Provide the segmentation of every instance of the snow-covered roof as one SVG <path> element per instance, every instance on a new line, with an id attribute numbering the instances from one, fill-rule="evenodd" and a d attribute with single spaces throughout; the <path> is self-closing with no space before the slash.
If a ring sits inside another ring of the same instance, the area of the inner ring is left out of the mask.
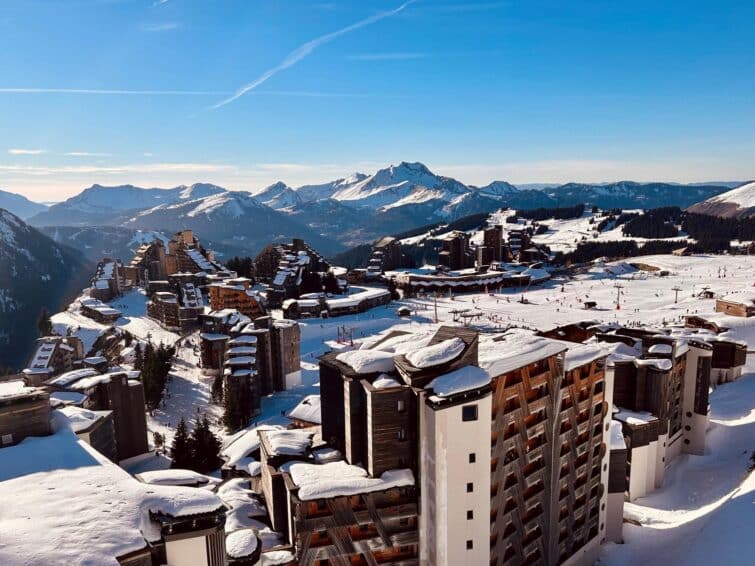
<path id="1" fill-rule="evenodd" d="M 257 550 L 258 544 L 258 540 L 256 532 L 251 529 L 242 529 L 231 532 L 226 535 L 226 552 L 229 557 L 236 559 L 245 558 L 250 556 Z"/>
<path id="2" fill-rule="evenodd" d="M 450 397 L 454 395 L 482 387 L 490 383 L 491 378 L 488 372 L 476 366 L 468 365 L 438 377 L 429 383 L 425 388 L 434 391 L 435 397 L 442 398 Z"/>
<path id="3" fill-rule="evenodd" d="M 251 344 L 256 344 L 258 340 L 256 336 L 252 335 L 246 335 L 242 336 L 239 336 L 230 340 L 229 345 L 233 346 Z"/>
<path id="4" fill-rule="evenodd" d="M 307 450 L 311 447 L 313 438 L 315 433 L 310 430 L 272 430 L 265 433 L 266 438 L 270 449 L 270 456 L 301 456 L 305 455 Z"/>
<path id="5" fill-rule="evenodd" d="M 371 383 L 373 389 L 385 389 L 397 387 L 401 386 L 400 382 L 386 374 L 381 374 L 376 380 Z"/>
<path id="6" fill-rule="evenodd" d="M 321 400 L 320 395 L 308 395 L 292 409 L 286 415 L 288 418 L 315 424 L 321 424 Z"/>
<path id="7" fill-rule="evenodd" d="M 59 409 L 60 413 L 66 416 L 73 431 L 78 433 L 88 429 L 99 420 L 110 415 L 112 411 L 94 411 L 71 405 Z"/>
<path id="8" fill-rule="evenodd" d="M 55 391 L 50 394 L 50 398 L 52 406 L 59 405 L 80 405 L 87 397 L 82 393 L 71 391 Z"/>
<path id="9" fill-rule="evenodd" d="M 669 371 L 672 369 L 673 365 L 672 361 L 668 359 L 658 358 L 653 358 L 651 359 L 635 359 L 634 362 L 637 367 L 648 366 L 653 367 L 659 371 Z"/>
<path id="10" fill-rule="evenodd" d="M 47 382 L 49 385 L 57 387 L 67 387 L 81 379 L 99 375 L 99 371 L 89 368 L 79 369 L 66 372 L 58 376 Z"/>
<path id="11" fill-rule="evenodd" d="M 251 355 L 256 354 L 256 347 L 248 346 L 234 346 L 229 349 L 226 354 L 239 356 L 244 355 Z"/>
<path id="12" fill-rule="evenodd" d="M 156 485 L 184 486 L 201 485 L 218 482 L 218 480 L 191 470 L 176 468 L 168 468 L 170 469 L 156 470 L 143 472 L 134 476 L 145 484 Z"/>
<path id="13" fill-rule="evenodd" d="M 23 398 L 33 394 L 43 392 L 43 390 L 35 387 L 30 387 L 25 385 L 24 381 L 20 380 L 13 380 L 15 381 L 0 382 L 0 399 L 1 401 Z"/>
<path id="14" fill-rule="evenodd" d="M 481 337 L 479 344 L 479 365 L 489 373 L 493 378 L 563 352 L 568 348 L 562 342 L 538 336 L 531 332 L 519 329 L 515 329 L 503 335 L 503 340 L 498 340 L 488 337 Z"/>
<path id="15" fill-rule="evenodd" d="M 626 449 L 626 445 L 622 430 L 622 426 L 621 422 L 616 420 L 612 420 L 610 426 L 610 450 L 622 450 Z"/>
<path id="16" fill-rule="evenodd" d="M 657 417 L 649 412 L 643 411 L 634 411 L 623 408 L 619 408 L 619 410 L 613 413 L 613 418 L 614 420 L 623 422 L 630 425 L 637 425 L 646 424 L 658 420 Z"/>
<path id="17" fill-rule="evenodd" d="M 336 360 L 350 367 L 358 374 L 381 373 L 392 372 L 395 368 L 392 353 L 378 350 L 362 350 L 364 349 L 344 352 L 337 355 Z"/>
<path id="18" fill-rule="evenodd" d="M 4 513 L 0 526 L 0 564 L 50 564 L 118 566 L 117 557 L 146 548 L 147 541 L 154 542 L 161 539 L 160 527 L 151 520 L 150 513 L 161 513 L 175 517 L 214 512 L 221 508 L 223 502 L 211 492 L 191 488 L 144 485 L 83 442 L 79 441 L 62 415 L 55 415 L 60 427 L 54 435 L 26 439 L 15 446 L 4 448 L 0 462 L 0 499 L 12 509 L 13 513 Z"/>
<path id="19" fill-rule="evenodd" d="M 464 341 L 456 337 L 434 344 L 420 348 L 411 352 L 406 355 L 406 359 L 414 366 L 418 368 L 427 368 L 449 363 L 459 356 L 463 351 L 465 347 Z"/>
<path id="20" fill-rule="evenodd" d="M 570 371 L 599 359 L 608 355 L 608 350 L 599 344 L 564 343 L 568 348 L 565 355 L 565 371 Z"/>
<path id="21" fill-rule="evenodd" d="M 227 442 L 219 454 L 225 461 L 227 466 L 232 467 L 238 467 L 241 465 L 246 465 L 253 459 L 248 456 L 259 449 L 260 441 L 258 431 L 265 430 L 283 430 L 281 426 L 267 425 L 243 429 L 232 436 Z"/>
<path id="22" fill-rule="evenodd" d="M 651 346 L 648 350 L 648 353 L 653 354 L 671 354 L 674 348 L 669 344 L 660 343 Z"/>
<path id="23" fill-rule="evenodd" d="M 296 462 L 287 464 L 280 468 L 289 473 L 293 482 L 299 487 L 298 496 L 302 501 L 339 497 L 387 490 L 392 488 L 415 485 L 412 471 L 408 469 L 394 470 L 389 470 L 383 473 L 380 478 L 371 478 L 363 468 L 339 461 L 320 465 Z"/>

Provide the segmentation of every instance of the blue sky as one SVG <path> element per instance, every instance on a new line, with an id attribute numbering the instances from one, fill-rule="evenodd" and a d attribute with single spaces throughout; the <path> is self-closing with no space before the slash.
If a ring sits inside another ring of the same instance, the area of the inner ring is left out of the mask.
<path id="1" fill-rule="evenodd" d="M 330 0 L 0 0 L 0 187 L 40 200 L 60 200 L 93 183 L 165 186 L 202 181 L 253 191 L 279 179 L 293 185 L 323 181 L 405 160 L 423 162 L 436 171 L 477 185 L 499 178 L 513 182 L 609 181 L 619 179 L 693 181 L 755 178 L 755 45 L 752 40 L 755 2 L 474 0 L 358 1 Z"/>

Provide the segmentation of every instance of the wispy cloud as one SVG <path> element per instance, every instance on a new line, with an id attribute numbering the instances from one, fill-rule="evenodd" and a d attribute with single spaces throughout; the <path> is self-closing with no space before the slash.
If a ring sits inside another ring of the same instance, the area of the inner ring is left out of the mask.
<path id="1" fill-rule="evenodd" d="M 399 13 L 416 1 L 409 0 L 392 10 L 379 13 L 333 32 L 319 37 L 302 45 L 290 53 L 281 63 L 264 73 L 252 82 L 242 87 L 231 96 L 214 105 L 211 109 L 216 109 L 226 105 L 255 89 L 278 73 L 293 66 L 306 57 L 319 47 L 341 36 L 395 15 Z"/>
<path id="2" fill-rule="evenodd" d="M 180 23 L 176 22 L 163 22 L 159 23 L 143 23 L 140 25 L 140 29 L 145 32 L 158 32 L 174 30 L 180 27 Z"/>
<path id="3" fill-rule="evenodd" d="M 42 149 L 32 149 L 16 148 L 8 149 L 8 153 L 12 155 L 37 155 L 46 153 L 46 150 Z"/>
<path id="4" fill-rule="evenodd" d="M 344 57 L 348 60 L 361 61 L 385 61 L 421 59 L 429 57 L 429 53 L 415 52 L 395 52 L 393 53 L 369 53 L 348 55 Z"/>
<path id="5" fill-rule="evenodd" d="M 161 6 L 166 4 L 171 0 L 156 0 L 153 2 L 153 6 Z"/>
<path id="6" fill-rule="evenodd" d="M 0 93 L 15 94 L 73 94 L 96 95 L 131 95 L 164 96 L 216 96 L 228 93 L 219 91 L 212 91 L 170 90 L 140 90 L 118 89 L 97 89 L 75 88 L 37 88 L 15 87 L 0 87 Z"/>
<path id="7" fill-rule="evenodd" d="M 237 167 L 233 165 L 212 163 L 182 163 L 158 163 L 130 164 L 106 166 L 92 165 L 68 166 L 34 166 L 12 165 L 0 165 L 0 172 L 4 173 L 34 176 L 65 175 L 98 174 L 106 175 L 111 174 L 150 174 L 173 173 L 189 173 L 193 174 L 208 173 L 227 173 L 236 171 Z"/>
<path id="8" fill-rule="evenodd" d="M 230 91 L 174 90 L 139 90 L 117 89 L 92 89 L 58 88 L 0 87 L 0 94 L 60 94 L 83 95 L 112 95 L 135 96 L 228 96 L 234 93 Z M 314 97 L 334 97 L 363 97 L 372 96 L 374 94 L 307 91 L 263 90 L 257 90 L 250 94 L 269 96 Z"/>
<path id="9" fill-rule="evenodd" d="M 108 157 L 112 155 L 109 153 L 95 152 L 75 151 L 67 152 L 63 155 L 74 157 Z"/>

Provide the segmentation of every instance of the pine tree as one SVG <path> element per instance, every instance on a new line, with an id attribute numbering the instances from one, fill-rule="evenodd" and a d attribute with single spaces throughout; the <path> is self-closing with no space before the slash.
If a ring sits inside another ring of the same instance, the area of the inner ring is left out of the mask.
<path id="1" fill-rule="evenodd" d="M 143 351 L 142 350 L 141 344 L 138 340 L 134 348 L 134 362 L 133 366 L 135 370 L 141 371 L 143 369 L 144 363 Z"/>
<path id="2" fill-rule="evenodd" d="M 232 388 L 231 391 L 224 391 L 224 400 L 223 398 L 224 408 L 223 423 L 228 432 L 235 432 L 244 425 L 243 409 L 238 394 L 237 388 Z"/>
<path id="3" fill-rule="evenodd" d="M 195 427 L 190 438 L 190 442 L 192 453 L 193 465 L 193 469 L 201 473 L 208 473 L 217 469 L 220 464 L 220 460 L 219 455 L 221 447 L 221 443 L 212 432 L 207 417 L 203 416 L 202 418 L 197 420 Z"/>
<path id="4" fill-rule="evenodd" d="M 173 468 L 191 468 L 192 462 L 192 443 L 187 431 L 186 424 L 182 417 L 178 424 L 171 447 L 170 452 Z"/>
<path id="5" fill-rule="evenodd" d="M 213 382 L 211 390 L 211 397 L 213 402 L 217 404 L 223 403 L 224 394 L 223 389 L 223 376 L 217 376 Z"/>
<path id="6" fill-rule="evenodd" d="M 52 331 L 52 325 L 49 314 L 45 306 L 43 306 L 40 311 L 39 316 L 37 322 L 37 326 L 40 336 L 49 336 Z"/>

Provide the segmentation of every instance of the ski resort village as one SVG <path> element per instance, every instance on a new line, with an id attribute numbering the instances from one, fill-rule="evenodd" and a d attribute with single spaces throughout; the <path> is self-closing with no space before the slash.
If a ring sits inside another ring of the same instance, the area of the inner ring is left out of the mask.
<path id="1" fill-rule="evenodd" d="M 516 565 L 739 564 L 753 553 L 755 437 L 755 261 L 749 241 L 732 238 L 726 253 L 710 253 L 672 211 L 610 210 L 580 206 L 532 211 L 506 209 L 377 239 L 346 267 L 298 237 L 271 242 L 253 257 L 220 258 L 195 230 L 142 233 L 128 257 L 102 257 L 88 273 L 88 284 L 63 311 L 41 317 L 28 363 L 0 380 L 0 563 L 148 566 L 293 565 Z"/>

